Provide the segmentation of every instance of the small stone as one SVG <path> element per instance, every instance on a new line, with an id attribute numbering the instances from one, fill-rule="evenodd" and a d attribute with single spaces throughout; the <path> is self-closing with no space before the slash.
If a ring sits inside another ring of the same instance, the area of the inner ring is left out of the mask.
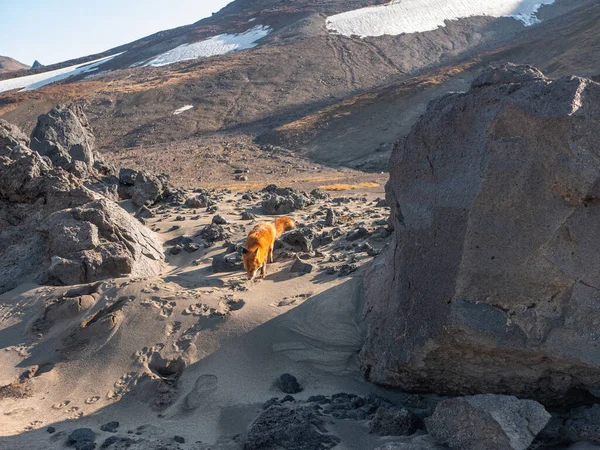
<path id="1" fill-rule="evenodd" d="M 169 253 L 172 255 L 177 255 L 181 253 L 183 251 L 184 247 L 181 245 L 176 245 L 169 250 Z"/>
<path id="2" fill-rule="evenodd" d="M 410 412 L 404 408 L 399 408 L 389 405 L 379 407 L 369 425 L 369 429 L 370 433 L 386 436 L 407 436 L 413 434 L 418 428 L 418 419 Z"/>
<path id="3" fill-rule="evenodd" d="M 233 272 L 241 270 L 243 267 L 243 262 L 241 257 L 238 252 L 234 252 L 226 255 L 217 255 L 213 258 L 212 263 L 212 267 L 213 273 L 218 273 Z"/>
<path id="4" fill-rule="evenodd" d="M 315 270 L 315 266 L 313 264 L 302 261 L 299 257 L 296 257 L 295 261 L 294 262 L 290 268 L 290 272 L 294 273 L 298 273 L 307 274 L 311 273 Z"/>
<path id="5" fill-rule="evenodd" d="M 119 423 L 118 421 L 112 421 L 105 424 L 100 427 L 101 430 L 107 432 L 115 433 L 120 424 Z"/>
<path id="6" fill-rule="evenodd" d="M 326 218 L 325 220 L 326 226 L 331 227 L 336 225 L 337 223 L 337 217 L 335 212 L 332 208 L 328 208 L 326 211 Z"/>
<path id="7" fill-rule="evenodd" d="M 241 215 L 241 220 L 243 220 L 247 221 L 256 219 L 257 216 L 254 214 L 244 211 Z"/>
<path id="8" fill-rule="evenodd" d="M 318 188 L 311 191 L 310 196 L 316 199 L 321 200 L 326 200 L 329 198 L 329 194 L 325 191 L 322 189 L 318 189 Z"/>
<path id="9" fill-rule="evenodd" d="M 189 243 L 185 244 L 184 249 L 187 253 L 191 253 L 195 252 L 200 249 L 200 245 L 192 242 L 193 243 Z"/>
<path id="10" fill-rule="evenodd" d="M 68 436 L 67 443 L 68 446 L 75 446 L 78 450 L 85 448 L 86 450 L 95 448 L 95 440 L 96 436 L 93 430 L 89 428 L 81 428 L 75 430 Z"/>
<path id="11" fill-rule="evenodd" d="M 185 443 L 185 439 L 183 437 L 179 436 L 174 436 L 174 441 L 178 443 L 182 443 L 181 444 Z"/>
<path id="12" fill-rule="evenodd" d="M 354 241 L 365 238 L 369 236 L 369 231 L 364 227 L 359 227 L 353 232 L 349 234 L 346 238 L 346 240 L 350 241 Z"/>
<path id="13" fill-rule="evenodd" d="M 224 225 L 228 224 L 228 221 L 220 215 L 215 215 L 212 220 L 212 224 L 217 225 Z"/>
<path id="14" fill-rule="evenodd" d="M 56 428 L 51 426 L 49 426 L 46 431 L 50 434 L 52 434 L 56 432 Z"/>
<path id="15" fill-rule="evenodd" d="M 278 385 L 282 392 L 289 394 L 294 394 L 302 391 L 303 390 L 296 378 L 292 375 L 288 373 L 284 373 L 279 377 L 278 381 Z"/>

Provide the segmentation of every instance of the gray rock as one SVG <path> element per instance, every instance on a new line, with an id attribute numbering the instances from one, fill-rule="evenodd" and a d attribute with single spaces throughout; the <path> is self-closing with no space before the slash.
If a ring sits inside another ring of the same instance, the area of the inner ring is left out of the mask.
<path id="1" fill-rule="evenodd" d="M 213 273 L 217 273 L 236 272 L 243 269 L 243 264 L 242 257 L 237 252 L 224 255 L 218 255 L 213 258 L 212 263 L 212 267 Z"/>
<path id="2" fill-rule="evenodd" d="M 328 208 L 326 211 L 326 217 L 325 222 L 326 226 L 331 227 L 335 226 L 337 223 L 337 216 L 335 212 L 332 208 Z"/>
<path id="3" fill-rule="evenodd" d="M 367 270 L 364 282 L 366 341 L 360 354 L 361 366 L 371 381 L 387 386 L 456 395 L 486 392 L 507 393 L 548 402 L 561 402 L 571 390 L 596 389 L 600 375 L 598 288 L 600 284 L 600 201 L 600 165 L 598 161 L 600 85 L 579 77 L 564 77 L 552 82 L 530 67 L 507 66 L 485 72 L 468 93 L 452 93 L 432 102 L 406 139 L 395 148 L 390 163 L 390 180 L 385 190 L 395 233 L 384 255 Z"/>
<path id="4" fill-rule="evenodd" d="M 96 436 L 93 430 L 89 428 L 81 428 L 75 430 L 69 434 L 67 441 L 67 445 L 74 447 L 78 450 L 86 450 L 95 448 L 95 443 Z"/>
<path id="5" fill-rule="evenodd" d="M 263 213 L 269 215 L 279 215 L 288 214 L 296 210 L 305 208 L 310 205 L 314 204 L 314 200 L 303 192 L 290 188 L 279 188 L 273 185 L 263 189 L 267 193 L 263 199 L 262 204 Z"/>
<path id="6" fill-rule="evenodd" d="M 390 442 L 376 448 L 375 450 L 447 450 L 447 447 L 438 446 L 429 435 L 424 435 L 422 436 L 417 436 L 413 438 L 408 442 Z"/>
<path id="7" fill-rule="evenodd" d="M 201 194 L 188 198 L 185 202 L 185 206 L 192 208 L 203 208 L 213 206 L 214 202 L 207 193 L 201 193 Z"/>
<path id="8" fill-rule="evenodd" d="M 145 206 L 141 206 L 138 210 L 135 215 L 136 218 L 141 219 L 146 219 L 155 217 L 155 214 L 149 209 Z"/>
<path id="9" fill-rule="evenodd" d="M 346 238 L 346 240 L 350 241 L 354 241 L 366 238 L 370 235 L 369 231 L 364 227 L 358 227 L 358 228 L 349 234 Z"/>
<path id="10" fill-rule="evenodd" d="M 16 146 L 21 145 L 29 148 L 30 142 L 29 137 L 16 126 L 0 118 L 0 156 L 6 155 Z"/>
<path id="11" fill-rule="evenodd" d="M 296 378 L 292 375 L 288 373 L 284 373 L 278 379 L 277 383 L 281 391 L 288 394 L 293 394 L 301 392 L 303 390 Z"/>
<path id="12" fill-rule="evenodd" d="M 425 420 L 427 430 L 439 445 L 445 445 L 458 450 L 503 450 L 507 449 L 518 450 L 525 450 L 549 421 L 550 415 L 542 405 L 532 400 L 520 400 L 513 396 L 483 394 L 479 395 L 444 400 L 439 403 L 433 415 Z"/>
<path id="13" fill-rule="evenodd" d="M 577 408 L 569 413 L 569 416 L 560 432 L 561 437 L 565 438 L 572 442 L 578 442 L 585 441 L 600 445 L 600 405 L 596 404 L 591 406 Z"/>
<path id="14" fill-rule="evenodd" d="M 134 186 L 138 173 L 136 170 L 127 168 L 121 168 L 119 172 L 119 179 L 120 183 L 121 183 L 128 186 Z"/>
<path id="15" fill-rule="evenodd" d="M 103 431 L 108 432 L 115 433 L 120 424 L 118 421 L 112 421 L 105 424 L 101 425 L 100 429 Z"/>
<path id="16" fill-rule="evenodd" d="M 37 151 L 40 155 L 49 157 L 53 164 L 66 170 L 82 176 L 92 171 L 95 160 L 94 148 L 95 144 L 95 139 L 87 118 L 80 105 L 58 105 L 46 114 L 42 114 L 38 118 L 36 126 L 31 135 L 31 149 Z"/>
<path id="17" fill-rule="evenodd" d="M 18 145 L 0 156 L 0 294 L 9 291 L 27 279 L 36 279 L 42 283 L 65 284 L 80 284 L 108 278 L 128 276 L 151 276 L 159 273 L 163 262 L 162 246 L 151 231 L 144 227 L 117 204 L 85 186 L 89 181 L 86 168 L 69 173 L 53 164 L 50 158 L 22 145 Z M 72 159 L 81 155 L 73 149 L 79 145 L 92 152 L 93 139 L 89 137 L 85 118 L 79 108 L 56 108 L 47 115 L 41 118 L 35 133 L 39 146 L 50 141 L 40 141 L 43 136 L 56 138 L 58 152 L 70 147 L 69 158 L 82 164 L 86 161 Z"/>
<path id="18" fill-rule="evenodd" d="M 281 449 L 292 450 L 313 450 L 318 449 L 325 450 L 333 448 L 341 441 L 338 437 L 328 434 L 323 419 L 317 416 L 311 407 L 296 406 L 289 403 L 272 406 L 262 413 L 251 425 L 244 443 L 244 450 L 277 450 Z"/>
<path id="19" fill-rule="evenodd" d="M 156 175 L 143 171 L 139 171 L 136 177 L 132 195 L 132 202 L 138 207 L 151 205 L 158 201 L 168 186 L 169 178 L 166 174 Z"/>
<path id="20" fill-rule="evenodd" d="M 212 219 L 211 223 L 215 225 L 224 225 L 228 224 L 228 221 L 226 219 L 219 215 L 215 215 Z"/>
<path id="21" fill-rule="evenodd" d="M 417 418 L 411 412 L 404 408 L 400 408 L 389 405 L 379 407 L 369 425 L 369 429 L 370 433 L 386 436 L 407 436 L 416 432 L 418 428 L 419 422 Z"/>
<path id="22" fill-rule="evenodd" d="M 60 284 L 81 284 L 109 278 L 128 276 L 144 277 L 159 274 L 163 260 L 162 246 L 151 231 L 132 218 L 129 214 L 116 204 L 103 198 L 80 207 L 51 214 L 38 230 L 46 236 L 48 249 L 51 257 L 51 264 L 43 281 Z"/>
<path id="23" fill-rule="evenodd" d="M 315 270 L 315 266 L 312 264 L 303 261 L 299 258 L 297 256 L 294 262 L 291 266 L 290 268 L 290 272 L 294 273 L 298 273 L 307 274 L 311 273 Z"/>
<path id="24" fill-rule="evenodd" d="M 198 234 L 200 237 L 209 243 L 212 243 L 225 240 L 231 237 L 231 234 L 220 225 L 209 224 L 205 226 Z"/>
<path id="25" fill-rule="evenodd" d="M 247 221 L 256 219 L 257 216 L 254 214 L 244 211 L 241 215 L 241 220 Z"/>
<path id="26" fill-rule="evenodd" d="M 329 194 L 325 191 L 322 189 L 318 189 L 318 188 L 311 191 L 310 196 L 318 200 L 325 200 L 329 199 Z"/>
<path id="27" fill-rule="evenodd" d="M 301 251 L 306 253 L 310 253 L 313 249 L 312 244 L 314 237 L 314 233 L 310 229 L 306 228 L 298 228 L 287 233 L 282 236 L 281 240 L 287 244 L 291 246 L 297 251 Z"/>

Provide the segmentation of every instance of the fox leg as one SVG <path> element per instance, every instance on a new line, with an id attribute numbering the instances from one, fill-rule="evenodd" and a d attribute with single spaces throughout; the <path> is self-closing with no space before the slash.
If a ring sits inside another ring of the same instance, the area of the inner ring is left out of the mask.
<path id="1" fill-rule="evenodd" d="M 265 278 L 267 274 L 266 269 L 267 264 L 265 260 L 261 268 L 261 277 L 264 278 Z"/>
<path id="2" fill-rule="evenodd" d="M 271 263 L 273 263 L 273 254 L 274 246 L 271 246 L 269 250 L 268 258 L 268 262 Z"/>

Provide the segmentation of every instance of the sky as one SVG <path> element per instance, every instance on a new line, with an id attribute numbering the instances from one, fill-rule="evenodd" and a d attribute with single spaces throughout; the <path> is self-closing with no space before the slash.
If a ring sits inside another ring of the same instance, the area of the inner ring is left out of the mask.
<path id="1" fill-rule="evenodd" d="M 34 0 L 0 0 L 0 55 L 13 58 L 25 64 L 31 65 L 37 58 L 44 66 L 104 51 L 160 31 L 192 23 L 210 15 L 232 1 L 230 0 Z"/>

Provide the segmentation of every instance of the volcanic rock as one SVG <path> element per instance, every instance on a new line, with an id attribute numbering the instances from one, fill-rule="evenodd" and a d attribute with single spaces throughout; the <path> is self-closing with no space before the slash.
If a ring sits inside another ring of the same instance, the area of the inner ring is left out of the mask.
<path id="1" fill-rule="evenodd" d="M 509 393 L 546 402 L 561 402 L 573 389 L 595 391 L 600 382 L 599 328 L 600 244 L 600 152 L 600 84 L 573 75 L 552 81 L 532 67 L 508 65 L 483 72 L 467 93 L 451 93 L 433 102 L 403 143 L 396 147 L 391 160 L 387 199 L 396 233 L 385 255 L 370 268 L 365 279 L 366 341 L 360 355 L 363 370 L 371 381 L 388 386 L 449 394 Z"/>
<path id="2" fill-rule="evenodd" d="M 542 405 L 532 400 L 520 400 L 512 396 L 486 394 L 445 400 L 439 403 L 433 415 L 425 420 L 427 429 L 439 445 L 446 445 L 452 449 L 475 450 L 502 450 L 506 449 L 525 450 L 548 422 L 550 415 Z"/>

